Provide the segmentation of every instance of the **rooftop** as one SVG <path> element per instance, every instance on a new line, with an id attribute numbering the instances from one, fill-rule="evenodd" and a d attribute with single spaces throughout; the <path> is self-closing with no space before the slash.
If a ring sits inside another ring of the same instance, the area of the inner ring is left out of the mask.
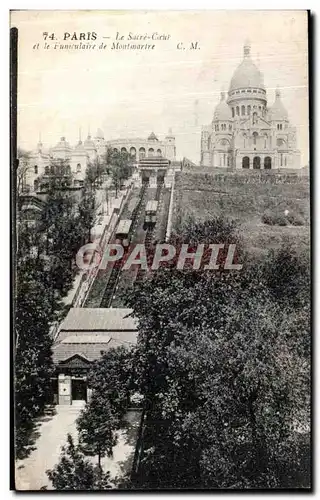
<path id="1" fill-rule="evenodd" d="M 136 331 L 137 327 L 136 320 L 131 316 L 132 310 L 128 308 L 71 308 L 61 326 L 60 331 L 78 331 L 85 332 L 92 331 L 97 332 L 101 331 L 105 332 L 126 331 Z"/>
<path id="2" fill-rule="evenodd" d="M 106 352 L 113 348 L 116 348 L 122 346 L 129 347 L 135 345 L 137 340 L 137 332 L 105 332 L 101 331 L 94 333 L 90 331 L 84 332 L 68 331 L 70 332 L 60 331 L 57 339 L 52 348 L 53 356 L 53 362 L 57 364 L 70 359 L 75 356 L 78 356 L 83 358 L 90 362 L 100 358 L 102 352 Z"/>

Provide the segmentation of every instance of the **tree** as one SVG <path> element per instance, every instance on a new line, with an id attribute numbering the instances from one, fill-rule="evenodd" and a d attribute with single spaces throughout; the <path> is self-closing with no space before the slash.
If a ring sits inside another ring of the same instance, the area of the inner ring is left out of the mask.
<path id="1" fill-rule="evenodd" d="M 91 237 L 91 228 L 93 227 L 95 219 L 95 199 L 93 193 L 84 189 L 81 200 L 78 205 L 79 223 L 80 221 L 81 226 L 85 232 L 83 240 L 90 241 Z"/>
<path id="2" fill-rule="evenodd" d="M 82 451 L 89 455 L 98 457 L 98 467 L 102 472 L 101 460 L 105 455 L 112 456 L 112 449 L 116 443 L 116 439 L 114 434 L 114 430 L 116 426 L 116 420 L 113 414 L 107 399 L 100 394 L 95 393 L 90 402 L 81 413 L 77 421 L 77 426 L 79 433 L 79 441 Z"/>
<path id="3" fill-rule="evenodd" d="M 248 262 L 242 271 L 231 272 L 194 270 L 188 266 L 183 272 L 173 268 L 161 269 L 138 284 L 128 301 L 139 321 L 139 335 L 134 364 L 139 387 L 147 402 L 147 418 L 139 486 L 149 488 L 181 488 L 186 487 L 227 488 L 297 487 L 308 486 L 308 467 L 302 463 L 310 447 L 307 435 L 296 430 L 309 422 L 309 361 L 296 341 L 298 328 L 303 328 L 303 338 L 308 335 L 309 323 L 304 323 L 302 315 L 295 321 L 288 321 L 293 310 L 277 304 L 264 276 L 263 265 L 253 266 Z M 193 245 L 209 240 L 216 242 L 217 234 L 232 237 L 229 222 L 217 221 L 217 228 L 214 223 L 202 225 L 193 223 L 179 240 L 191 240 Z M 269 276 L 278 271 L 269 268 Z"/>
<path id="4" fill-rule="evenodd" d="M 49 328 L 52 318 L 47 291 L 42 278 L 44 271 L 40 263 L 33 259 L 28 258 L 18 264 L 17 272 L 15 318 L 15 372 L 14 376 L 15 390 L 15 415 L 16 437 L 16 448 L 18 457 L 23 453 L 33 427 L 34 419 L 42 413 L 51 391 L 51 377 L 53 373 L 53 367 L 51 353 L 52 339 L 49 334 Z"/>
<path id="5" fill-rule="evenodd" d="M 102 473 L 100 469 L 83 456 L 78 446 L 75 446 L 72 438 L 70 434 L 67 435 L 67 444 L 63 447 L 59 462 L 52 470 L 47 470 L 46 472 L 55 490 L 81 490 L 85 491 L 92 490 L 104 490 L 109 489 L 113 486 L 110 483 L 110 473 Z"/>
<path id="6" fill-rule="evenodd" d="M 99 157 L 98 157 L 93 160 L 90 161 L 86 170 L 85 184 L 89 186 L 91 191 L 92 191 L 98 187 L 98 185 L 102 183 L 102 177 L 106 169 L 105 170 L 105 165 L 100 161 Z"/>
<path id="7" fill-rule="evenodd" d="M 111 166 L 111 173 L 112 179 L 116 189 L 116 198 L 118 195 L 118 191 L 120 188 L 123 181 L 129 178 L 132 174 L 132 159 L 128 152 L 123 151 L 119 152 L 120 151 L 112 151 L 108 153 L 108 160 Z"/>
<path id="8" fill-rule="evenodd" d="M 26 177 L 28 172 L 31 168 L 30 161 L 31 157 L 31 153 L 20 148 L 18 148 L 17 154 L 19 162 L 17 170 L 17 173 L 16 177 L 17 181 L 17 190 L 18 196 L 24 191 L 26 184 Z"/>
<path id="9" fill-rule="evenodd" d="M 82 449 L 86 454 L 98 456 L 98 466 L 101 467 L 101 458 L 106 455 L 112 456 L 112 449 L 116 443 L 115 431 L 120 428 L 122 419 L 127 410 L 130 393 L 133 389 L 133 360 L 131 351 L 123 347 L 118 347 L 103 354 L 102 358 L 96 361 L 90 371 L 88 377 L 88 383 L 92 391 L 92 396 L 90 401 L 80 415 L 77 422 L 79 434 L 79 442 Z"/>

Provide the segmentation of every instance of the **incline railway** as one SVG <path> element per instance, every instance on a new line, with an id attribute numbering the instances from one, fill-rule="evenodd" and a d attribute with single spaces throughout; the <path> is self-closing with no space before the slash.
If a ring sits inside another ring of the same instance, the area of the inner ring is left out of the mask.
<path id="1" fill-rule="evenodd" d="M 155 226 L 158 227 L 159 217 L 162 207 L 162 193 L 164 185 L 164 179 L 158 177 L 157 186 L 153 187 L 149 187 L 149 178 L 143 180 L 140 191 L 132 196 L 124 209 L 115 229 L 109 241 L 110 244 L 116 243 L 122 245 L 124 249 L 124 253 L 122 259 L 109 263 L 106 269 L 99 270 L 85 303 L 85 307 L 98 307 L 102 308 L 115 307 L 123 307 L 123 302 L 126 291 L 135 281 L 142 279 L 145 273 L 137 266 L 133 266 L 127 270 L 122 270 L 124 262 L 128 255 L 136 244 L 144 244 L 146 248 L 151 247 L 154 239 Z"/>

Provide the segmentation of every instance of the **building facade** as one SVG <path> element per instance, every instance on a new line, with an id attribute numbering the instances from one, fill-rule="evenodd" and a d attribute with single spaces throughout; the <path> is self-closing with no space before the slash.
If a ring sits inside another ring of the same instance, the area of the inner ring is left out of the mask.
<path id="1" fill-rule="evenodd" d="M 55 374 L 52 380 L 52 389 L 53 401 L 60 405 L 70 405 L 75 404 L 79 401 L 87 402 L 90 398 L 91 390 L 87 383 L 87 375 L 94 362 L 100 359 L 103 354 L 109 350 L 121 346 L 129 349 L 135 345 L 137 340 L 137 321 L 131 317 L 132 310 L 121 308 L 71 308 L 61 326 L 55 339 L 52 350 L 55 369 Z"/>
<path id="2" fill-rule="evenodd" d="M 201 165 L 205 166 L 238 169 L 249 169 L 300 168 L 300 153 L 296 145 L 296 129 L 290 124 L 287 111 L 282 102 L 279 88 L 275 93 L 275 100 L 271 107 L 268 107 L 266 91 L 262 74 L 251 59 L 249 43 L 245 43 L 244 48 L 243 60 L 235 71 L 231 80 L 227 97 L 222 91 L 220 101 L 215 109 L 213 119 L 211 124 L 202 128 L 201 139 Z"/>
<path id="3" fill-rule="evenodd" d="M 153 131 L 147 139 L 140 138 L 124 139 L 119 139 L 108 141 L 106 142 L 106 146 L 118 151 L 122 151 L 127 152 L 138 160 L 147 158 L 161 157 L 173 162 L 176 158 L 176 153 L 175 138 L 172 133 L 171 128 L 163 141 L 159 140 Z"/>
<path id="4" fill-rule="evenodd" d="M 141 138 L 105 140 L 102 129 L 98 129 L 94 138 L 89 133 L 87 137 L 83 142 L 81 138 L 73 148 L 64 136 L 60 140 L 54 147 L 46 150 L 40 140 L 36 148 L 31 154 L 29 162 L 29 168 L 26 170 L 24 182 L 24 191 L 30 193 L 39 191 L 41 182 L 45 182 L 47 177 L 54 174 L 52 163 L 56 160 L 63 160 L 65 164 L 65 175 L 71 183 L 71 188 L 78 188 L 82 186 L 85 178 L 87 166 L 91 162 L 103 157 L 108 148 L 121 152 L 121 151 L 129 153 L 139 163 L 140 160 L 149 159 L 153 159 L 175 161 L 176 155 L 175 137 L 173 135 L 171 129 L 162 142 L 153 132 L 145 139 Z"/>

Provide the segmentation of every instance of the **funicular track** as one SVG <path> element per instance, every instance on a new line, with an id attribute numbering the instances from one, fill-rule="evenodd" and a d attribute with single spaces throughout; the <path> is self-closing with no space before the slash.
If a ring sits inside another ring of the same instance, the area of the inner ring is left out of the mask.
<path id="1" fill-rule="evenodd" d="M 154 232 L 156 224 L 152 224 L 154 225 L 148 225 L 147 230 L 146 228 L 146 233 L 144 242 L 147 254 L 148 254 L 148 250 L 151 248 L 153 240 L 154 240 Z M 159 181 L 157 185 L 157 187 L 155 195 L 155 200 L 158 201 L 158 202 L 160 206 L 160 198 L 164 183 L 163 181 Z M 146 271 L 140 268 L 139 269 L 135 281 L 138 282 L 142 281 L 142 280 L 145 275 Z M 159 212 L 159 207 L 158 210 Z"/>
<path id="2" fill-rule="evenodd" d="M 116 261 L 114 264 L 105 289 L 103 295 L 100 305 L 101 308 L 106 308 L 111 307 L 114 295 L 121 272 L 122 262 L 126 255 L 125 256 L 126 250 L 123 257 L 120 261 Z M 139 200 L 131 214 L 131 227 L 129 233 L 129 241 L 130 241 L 135 230 L 135 227 L 142 207 L 146 201 L 146 197 L 148 181 L 143 181 L 143 183 L 141 188 Z"/>

